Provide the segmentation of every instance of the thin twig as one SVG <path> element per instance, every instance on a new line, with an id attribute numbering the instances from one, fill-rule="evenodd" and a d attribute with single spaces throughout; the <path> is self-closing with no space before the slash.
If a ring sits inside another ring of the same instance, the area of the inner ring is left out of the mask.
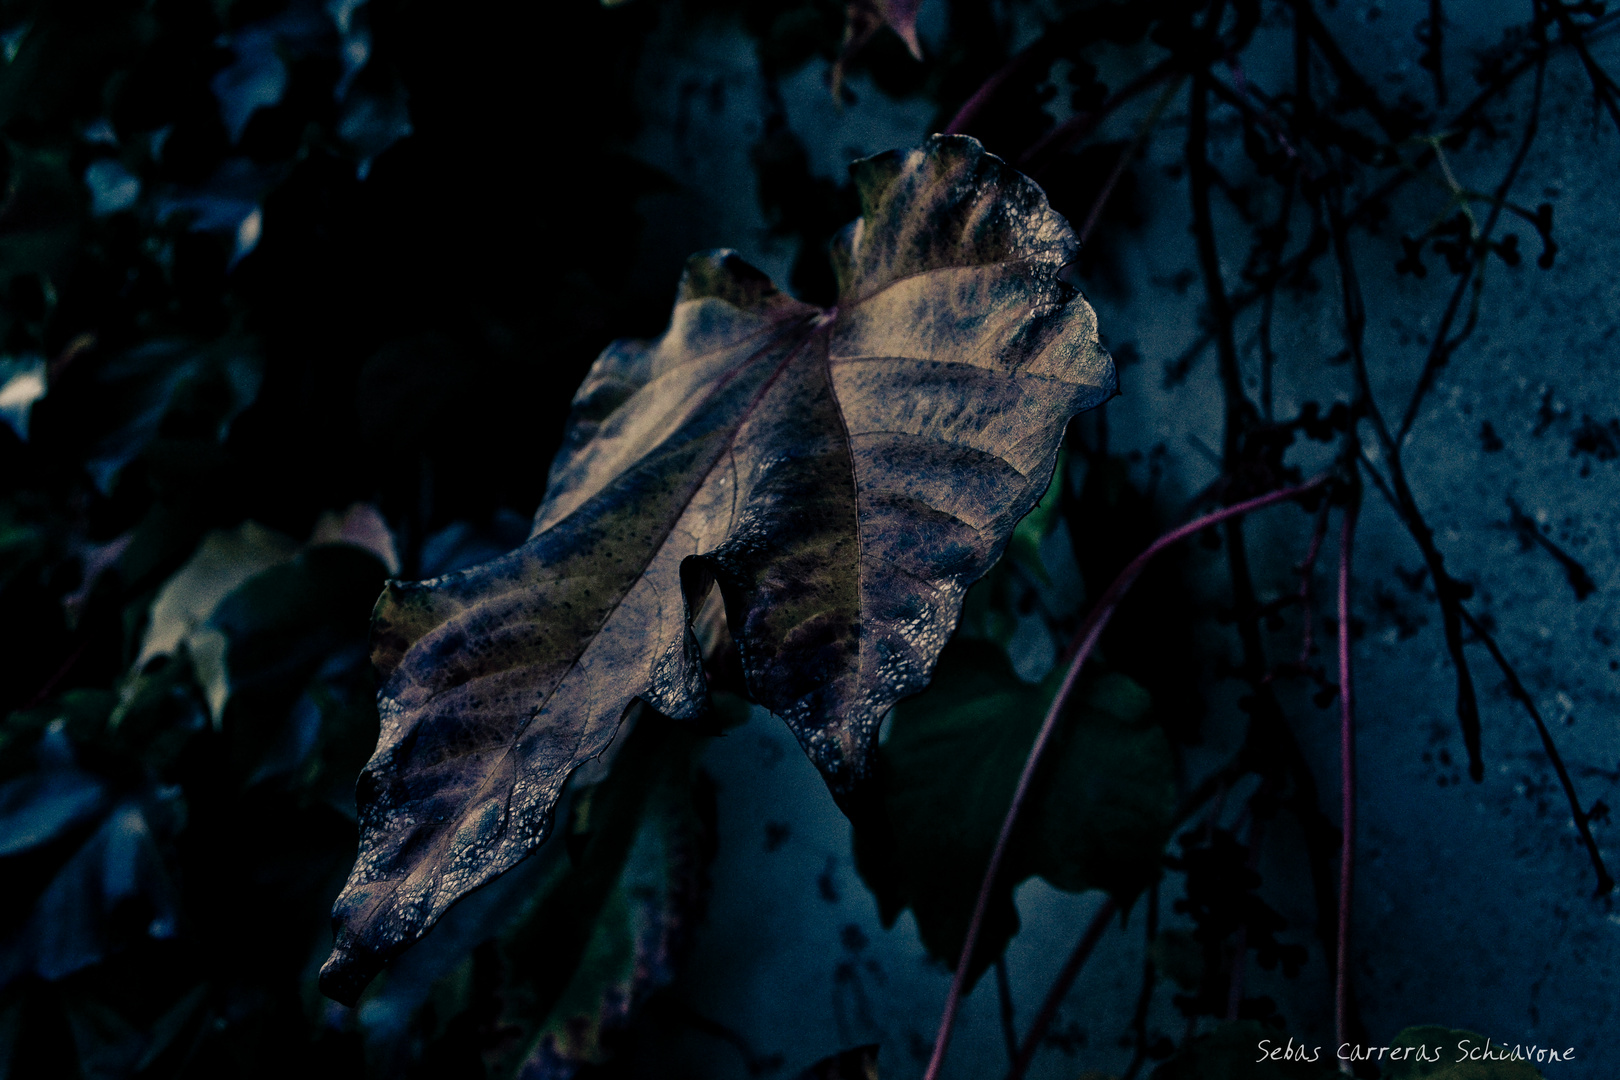
<path id="1" fill-rule="evenodd" d="M 1447 94 L 1444 73 L 1443 38 L 1443 27 L 1445 20 L 1442 0 L 1429 0 L 1428 33 L 1425 54 L 1420 64 L 1430 70 L 1434 84 L 1437 104 L 1442 107 L 1446 106 Z"/>
<path id="2" fill-rule="evenodd" d="M 989 77 L 959 109 L 944 130 L 944 134 L 963 134 L 1003 85 L 1022 73 L 1027 68 L 1046 57 L 1049 46 L 1047 38 L 1043 36 L 1014 57 Z"/>
<path id="3" fill-rule="evenodd" d="M 1299 590 L 1299 601 L 1301 608 L 1301 649 L 1299 663 L 1301 671 L 1308 670 L 1310 655 L 1314 648 L 1314 613 L 1312 601 L 1312 588 L 1315 565 L 1327 530 L 1329 505 L 1325 503 L 1318 514 L 1306 556 L 1298 568 L 1301 578 Z"/>
<path id="4" fill-rule="evenodd" d="M 1519 536 L 1526 551 L 1531 543 L 1538 545 L 1552 557 L 1561 566 L 1577 600 L 1581 602 L 1597 590 L 1597 586 L 1584 566 L 1576 559 L 1542 532 L 1535 520 L 1528 515 L 1515 499 L 1508 497 L 1506 502 L 1511 514 L 1510 523 Z"/>
<path id="5" fill-rule="evenodd" d="M 1561 0 L 1550 0 L 1549 7 L 1560 28 L 1560 36 L 1575 49 L 1592 84 L 1594 95 L 1609 113 L 1617 129 L 1620 130 L 1620 105 L 1616 101 L 1617 86 L 1612 77 L 1594 60 L 1589 51 L 1581 28 L 1577 27 Z"/>
<path id="6" fill-rule="evenodd" d="M 1029 169 L 1042 155 L 1060 150 L 1094 131 L 1106 117 L 1142 92 L 1172 76 L 1176 70 L 1168 60 L 1148 70 L 1111 95 L 1094 110 L 1074 116 L 1050 129 L 1020 157 L 1020 166 Z"/>
<path id="7" fill-rule="evenodd" d="M 1177 79 L 1162 92 L 1130 145 L 1122 151 L 1098 195 L 1092 204 L 1085 220 L 1077 235 L 1079 244 L 1084 245 L 1095 227 L 1107 201 L 1132 160 L 1141 149 L 1185 79 Z"/>
<path id="8" fill-rule="evenodd" d="M 1562 758 L 1532 698 L 1493 638 L 1467 609 L 1459 605 L 1460 618 L 1491 654 L 1507 683 L 1510 694 L 1524 706 L 1536 725 L 1544 748 L 1558 776 L 1598 878 L 1597 895 L 1603 895 L 1613 890 L 1615 884 L 1590 833 L 1589 817 L 1581 804 Z M 1399 515 L 1402 511 L 1397 496 L 1375 467 L 1363 455 L 1361 465 L 1385 499 Z"/>
<path id="9" fill-rule="evenodd" d="M 1232 293 L 1230 303 L 1233 315 L 1242 313 L 1291 276 L 1303 274 L 1318 257 L 1329 249 L 1327 230 L 1313 230 L 1302 249 L 1265 274 L 1255 286 Z M 1216 334 L 1213 328 L 1205 327 L 1196 339 L 1174 359 L 1165 363 L 1165 386 L 1172 386 L 1186 377 L 1196 360 L 1215 339 Z"/>
<path id="10" fill-rule="evenodd" d="M 1542 52 L 1537 66 L 1530 114 L 1519 147 L 1494 195 L 1490 208 L 1468 253 L 1468 262 L 1448 302 L 1416 385 L 1395 436 L 1396 445 L 1402 444 L 1414 424 L 1423 399 L 1431 388 L 1440 368 L 1444 367 L 1472 328 L 1473 318 L 1463 333 L 1450 338 L 1450 329 L 1466 289 L 1473 279 L 1476 266 L 1482 274 L 1489 250 L 1488 244 L 1509 192 L 1538 133 L 1545 78 L 1546 53 Z"/>
<path id="11" fill-rule="evenodd" d="M 1157 974 L 1152 947 L 1158 932 L 1159 882 L 1149 888 L 1144 923 L 1144 950 L 1142 982 L 1131 1023 L 1135 1046 L 1131 1061 L 1122 1076 L 1122 1080 L 1132 1080 L 1146 1059 L 1148 1052 L 1147 1018 L 1157 982 Z"/>
<path id="12" fill-rule="evenodd" d="M 1209 527 L 1275 503 L 1291 499 L 1326 484 L 1333 474 L 1321 474 L 1299 485 L 1266 493 L 1204 516 L 1164 534 L 1125 567 L 1098 600 L 1075 636 L 1071 661 L 1029 752 L 986 870 L 945 1005 L 925 1080 L 938 1079 L 991 895 L 1024 803 L 1028 798 L 1038 766 L 1079 679 L 1081 669 L 1126 592 L 1152 559 L 1170 546 Z"/>
<path id="13" fill-rule="evenodd" d="M 1093 918 L 1054 981 L 1031 1027 L 1019 1049 L 1007 1076 L 1007 1080 L 1022 1080 L 1070 988 L 1118 909 L 1118 902 L 1111 896 L 1106 899 Z"/>
<path id="14" fill-rule="evenodd" d="M 1192 206 L 1193 230 L 1216 342 L 1220 376 L 1225 394 L 1224 456 L 1227 460 L 1227 472 L 1231 472 L 1244 431 L 1248 402 L 1243 390 L 1236 343 L 1232 330 L 1234 316 L 1221 271 L 1210 205 L 1211 167 L 1207 153 L 1208 131 L 1208 103 L 1211 79 L 1206 72 L 1195 75 L 1190 99 L 1186 152 Z"/>
<path id="15" fill-rule="evenodd" d="M 1456 711 L 1469 759 L 1469 774 L 1476 782 L 1484 778 L 1477 696 L 1462 643 L 1460 610 L 1465 588 L 1445 570 L 1444 560 L 1433 540 L 1433 531 L 1422 516 L 1405 475 L 1398 447 L 1373 397 L 1364 353 L 1365 307 L 1354 262 L 1348 246 L 1348 226 L 1334 198 L 1325 198 L 1340 275 L 1346 335 L 1356 380 L 1359 409 L 1372 424 L 1385 454 L 1397 512 L 1421 551 L 1435 585 L 1447 648 L 1457 679 Z"/>
<path id="16" fill-rule="evenodd" d="M 1311 39 L 1338 79 L 1344 98 L 1360 106 L 1375 120 L 1390 139 L 1397 142 L 1408 134 L 1408 119 L 1398 111 L 1387 106 L 1369 81 L 1355 68 L 1316 13 L 1311 0 L 1292 0 L 1297 19 L 1306 35 Z"/>
<path id="17" fill-rule="evenodd" d="M 1226 1018 L 1229 1022 L 1238 1020 L 1244 995 L 1245 985 L 1246 956 L 1248 949 L 1248 925 L 1246 921 L 1238 930 L 1229 982 Z M 1266 791 L 1266 784 L 1264 780 L 1251 798 L 1249 806 L 1251 820 L 1246 867 L 1251 872 L 1258 870 L 1265 819 L 1255 812 L 1255 801 Z"/>
<path id="18" fill-rule="evenodd" d="M 1311 870 L 1318 908 L 1318 931 L 1328 944 L 1334 919 L 1334 884 L 1331 863 L 1337 834 L 1317 804 L 1317 788 L 1310 766 L 1292 733 L 1272 684 L 1260 624 L 1260 615 L 1242 520 L 1229 520 L 1224 529 L 1236 627 L 1242 646 L 1241 676 L 1253 690 L 1244 706 L 1251 719 L 1243 748 L 1251 770 L 1286 783 L 1288 802 L 1306 831 Z M 1187 160 L 1195 240 L 1210 310 L 1211 328 L 1217 345 L 1224 410 L 1223 467 L 1227 476 L 1242 476 L 1247 464 L 1244 454 L 1246 436 L 1257 415 L 1246 395 L 1235 342 L 1233 309 L 1222 275 L 1210 205 L 1212 167 L 1208 159 L 1208 96 L 1216 81 L 1205 72 L 1201 87 L 1195 84 L 1188 116 Z M 1324 230 L 1313 229 L 1312 242 Z"/>
<path id="19" fill-rule="evenodd" d="M 1352 548 L 1357 511 L 1356 499 L 1353 493 L 1341 524 L 1337 591 L 1341 782 L 1341 826 L 1340 877 L 1335 982 L 1335 1037 L 1341 1045 L 1349 1040 L 1349 985 L 1351 904 L 1354 858 L 1354 794 L 1355 790 L 1353 706 L 1354 702 L 1351 660 L 1351 632 L 1350 591 Z M 1350 1073 L 1349 1061 L 1340 1059 L 1340 1072 Z"/>
<path id="20" fill-rule="evenodd" d="M 1589 816 L 1581 804 L 1566 766 L 1535 703 L 1493 638 L 1473 615 L 1464 609 L 1463 618 L 1481 643 L 1485 645 L 1506 680 L 1510 694 L 1523 705 L 1535 724 L 1545 752 L 1553 765 L 1570 805 L 1573 818 L 1597 874 L 1598 882 L 1594 896 L 1603 896 L 1614 889 L 1615 883 L 1607 869 L 1589 828 Z"/>

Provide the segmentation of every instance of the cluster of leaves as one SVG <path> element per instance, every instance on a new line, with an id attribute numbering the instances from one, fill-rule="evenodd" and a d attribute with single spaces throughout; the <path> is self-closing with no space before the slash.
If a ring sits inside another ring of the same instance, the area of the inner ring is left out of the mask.
<path id="1" fill-rule="evenodd" d="M 384 1049 L 368 1045 L 314 993 L 314 973 L 330 942 L 329 905 L 355 850 L 354 780 L 377 738 L 368 617 L 387 576 L 446 573 L 520 543 L 544 476 L 476 470 L 474 462 L 554 446 L 571 390 L 611 331 L 655 321 L 664 303 L 625 288 L 637 220 L 617 208 L 660 180 L 645 167 L 609 168 L 589 189 L 609 212 L 545 219 L 525 209 L 559 196 L 572 181 L 540 167 L 512 117 L 577 85 L 574 72 L 529 70 L 525 44 L 540 25 L 569 36 L 595 84 L 550 130 L 579 154 L 611 162 L 630 118 L 623 79 L 645 17 L 585 1 L 530 14 L 496 3 L 451 9 L 398 3 L 111 2 L 0 4 L 0 604 L 12 629 L 0 684 L 0 874 L 7 882 L 0 936 L 0 1076 L 353 1075 L 369 1067 L 396 1076 L 449 1036 L 431 1026 Z M 610 888 L 631 859 L 625 844 L 605 865 Z M 635 856 L 643 879 L 659 869 L 651 849 Z"/>

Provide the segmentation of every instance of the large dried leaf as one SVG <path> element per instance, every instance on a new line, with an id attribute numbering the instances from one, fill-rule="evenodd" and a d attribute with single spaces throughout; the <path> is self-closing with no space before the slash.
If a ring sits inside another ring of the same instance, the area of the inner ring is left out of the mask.
<path id="1" fill-rule="evenodd" d="M 992 565 L 1050 477 L 1066 419 L 1114 393 L 1114 366 L 1098 345 L 1093 311 L 1058 274 L 1075 253 L 1074 235 L 1037 187 L 966 137 L 934 137 L 920 150 L 882 154 L 852 167 L 864 212 L 834 246 L 840 301 L 826 311 L 793 300 L 729 251 L 693 257 L 685 271 L 669 330 L 655 343 L 618 342 L 603 353 L 584 382 L 530 540 L 508 556 L 424 583 L 390 583 L 375 612 L 374 659 L 381 679 L 379 747 L 360 778 L 361 854 L 333 912 L 339 940 L 322 976 L 328 994 L 351 1002 L 381 963 L 413 942 L 460 896 L 515 864 L 544 839 L 566 776 L 608 744 L 636 697 L 674 718 L 696 718 L 709 707 L 692 614 L 717 581 L 751 695 L 786 721 L 846 807 L 869 772 L 877 725 L 894 702 L 921 689 L 956 622 L 966 588 Z"/>

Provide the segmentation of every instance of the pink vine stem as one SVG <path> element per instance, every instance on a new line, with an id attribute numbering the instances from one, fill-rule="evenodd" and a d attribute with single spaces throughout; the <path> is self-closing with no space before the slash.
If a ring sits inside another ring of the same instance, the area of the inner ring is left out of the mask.
<path id="1" fill-rule="evenodd" d="M 1020 74 L 1026 68 L 1042 59 L 1045 54 L 1039 49 L 1038 42 L 1018 54 L 986 80 L 962 106 L 944 130 L 944 134 L 962 134 L 1004 84 Z"/>
<path id="2" fill-rule="evenodd" d="M 971 961 L 988 908 L 990 896 L 1007 852 L 1023 805 L 1027 801 L 1038 766 L 1078 681 L 1082 668 L 1124 595 L 1154 557 L 1179 541 L 1224 521 L 1300 495 L 1328 483 L 1332 474 L 1323 474 L 1296 486 L 1273 491 L 1205 515 L 1164 534 L 1128 564 L 1100 597 L 1077 632 L 1072 647 L 1072 660 L 1033 743 L 986 869 L 947 998 L 924 1080 L 938 1080 L 966 984 Z"/>
<path id="3" fill-rule="evenodd" d="M 1335 1027 L 1338 1044 L 1343 1045 L 1348 1039 L 1350 905 L 1353 871 L 1354 784 L 1354 740 L 1351 662 L 1351 620 L 1349 594 L 1352 544 L 1357 510 L 1353 502 L 1346 509 L 1341 527 L 1337 591 L 1339 693 L 1340 704 L 1341 802 L 1342 827 L 1335 982 Z M 1351 1073 L 1350 1063 L 1340 1059 L 1340 1072 Z"/>

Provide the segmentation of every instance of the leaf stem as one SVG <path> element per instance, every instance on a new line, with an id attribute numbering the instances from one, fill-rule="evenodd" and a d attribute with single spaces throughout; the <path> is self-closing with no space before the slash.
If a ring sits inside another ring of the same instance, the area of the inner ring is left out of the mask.
<path id="1" fill-rule="evenodd" d="M 988 78 L 961 107 L 944 129 L 943 134 L 966 134 L 968 128 L 1003 85 L 1022 73 L 1024 69 L 1046 57 L 1047 40 L 1043 37 L 1015 56 Z"/>
<path id="2" fill-rule="evenodd" d="M 1299 485 L 1275 490 L 1205 515 L 1162 535 L 1125 567 L 1099 599 L 1076 634 L 1069 667 L 1033 743 L 985 873 L 946 1001 L 931 1058 L 923 1080 L 938 1080 L 966 984 L 970 964 L 988 908 L 989 899 L 1006 854 L 1020 814 L 1029 795 L 1038 766 L 1079 679 L 1080 672 L 1123 597 L 1151 560 L 1170 546 L 1206 528 L 1318 488 L 1328 482 L 1333 474 L 1321 474 Z"/>

